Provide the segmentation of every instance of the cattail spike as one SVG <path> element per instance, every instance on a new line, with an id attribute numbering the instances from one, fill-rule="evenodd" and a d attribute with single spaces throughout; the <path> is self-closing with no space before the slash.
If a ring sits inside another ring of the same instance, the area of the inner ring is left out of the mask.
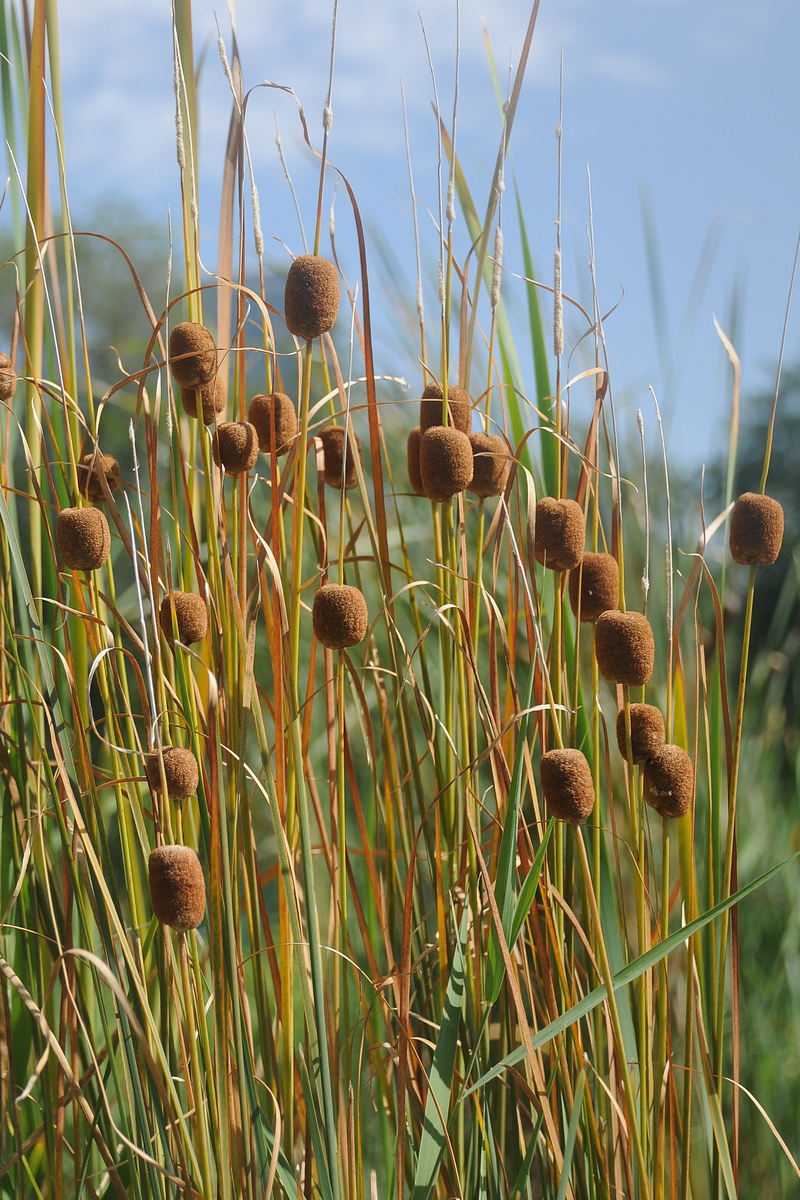
<path id="1" fill-rule="evenodd" d="M 179 845 L 164 845 L 151 852 L 148 865 L 149 887 L 153 911 L 160 922 L 180 932 L 185 932 L 200 925 L 205 916 L 206 898 L 205 880 L 197 854 L 191 848 Z"/>
<path id="2" fill-rule="evenodd" d="M 593 778 L 588 762 L 581 751 L 567 748 L 549 751 L 542 755 L 540 766 L 541 783 L 545 801 L 551 814 L 560 820 L 576 825 L 586 820 L 592 811 L 595 798 Z"/>

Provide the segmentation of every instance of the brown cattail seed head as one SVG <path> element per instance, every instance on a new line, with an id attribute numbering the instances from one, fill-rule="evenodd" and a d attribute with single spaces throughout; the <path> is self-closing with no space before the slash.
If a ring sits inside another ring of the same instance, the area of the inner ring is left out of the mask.
<path id="1" fill-rule="evenodd" d="M 261 394 L 253 396 L 249 406 L 248 421 L 256 428 L 260 450 L 266 453 L 272 453 L 277 446 L 277 455 L 287 454 L 298 433 L 297 413 L 290 397 L 282 393 L 273 393 L 269 395 Z M 271 432 L 272 413 L 274 416 L 275 435 L 273 440 Z"/>
<path id="2" fill-rule="evenodd" d="M 318 640 L 329 649 L 341 649 L 357 645 L 365 636 L 370 622 L 365 598 L 359 589 L 346 585 L 326 584 L 319 589 L 314 599 L 312 614 L 313 629 Z"/>
<path id="3" fill-rule="evenodd" d="M 611 554 L 586 552 L 579 565 L 569 573 L 569 597 L 573 612 L 580 621 L 587 622 L 595 621 L 602 613 L 610 609 L 617 609 L 619 602 L 619 572 L 617 560 Z"/>
<path id="4" fill-rule="evenodd" d="M 119 464 L 115 457 L 98 452 L 91 452 L 83 456 L 77 467 L 79 486 L 81 494 L 86 498 L 92 501 L 102 501 L 105 497 L 102 486 L 101 477 L 105 476 L 110 492 L 116 491 L 121 479 L 121 474 Z"/>
<path id="5" fill-rule="evenodd" d="M 355 452 L 361 457 L 360 443 L 351 431 L 347 447 L 346 465 L 344 461 L 345 441 L 344 428 L 340 426 L 330 425 L 321 429 L 317 435 L 323 441 L 324 461 L 324 477 L 326 485 L 338 489 L 342 487 L 344 465 L 344 489 L 351 489 L 357 486 L 358 481 L 355 463 Z"/>
<path id="6" fill-rule="evenodd" d="M 644 768 L 644 795 L 646 802 L 665 818 L 676 819 L 685 815 L 690 810 L 694 789 L 693 763 L 687 752 L 678 745 L 663 745 L 656 755 L 646 761 Z"/>
<path id="7" fill-rule="evenodd" d="M 567 499 L 560 500 L 550 497 L 545 497 L 537 503 L 535 523 L 535 556 L 538 561 L 553 570 L 571 570 L 578 566 L 582 558 L 585 538 L 585 521 L 583 511 L 575 501 Z"/>
<path id="8" fill-rule="evenodd" d="M 168 796 L 173 799 L 186 799 L 195 794 L 199 783 L 199 768 L 196 758 L 190 750 L 177 747 L 164 747 L 162 751 Z M 161 779 L 158 752 L 147 754 L 145 761 L 145 772 L 150 789 L 156 793 L 161 792 Z"/>
<path id="9" fill-rule="evenodd" d="M 540 769 L 541 782 L 545 801 L 551 814 L 561 820 L 577 826 L 591 814 L 594 803 L 594 786 L 590 767 L 583 753 L 576 749 L 560 749 L 546 752 L 541 758 Z"/>
<path id="10" fill-rule="evenodd" d="M 73 570 L 92 571 L 102 566 L 110 555 L 111 541 L 110 529 L 104 514 L 97 507 L 63 508 L 57 516 L 56 535 L 57 547 L 64 566 Z"/>
<path id="11" fill-rule="evenodd" d="M 213 379 L 217 371 L 218 361 L 217 352 L 212 334 L 207 328 L 194 322 L 182 322 L 171 329 L 169 341 L 169 360 L 173 376 L 180 386 L 190 388 L 197 388 Z"/>
<path id="12" fill-rule="evenodd" d="M 782 543 L 784 528 L 784 515 L 782 506 L 775 500 L 765 495 L 744 492 L 737 500 L 731 518 L 729 541 L 730 550 L 734 561 L 742 565 L 771 564 L 777 559 Z"/>
<path id="13" fill-rule="evenodd" d="M 191 848 L 179 845 L 164 845 L 150 852 L 148 868 L 150 894 L 153 911 L 160 922 L 182 932 L 195 928 L 201 924 L 205 915 L 206 899 L 205 880 L 197 854 Z"/>
<path id="14" fill-rule="evenodd" d="M 250 422 L 227 422 L 219 425 L 214 436 L 212 451 L 216 464 L 224 467 L 227 474 L 234 475 L 241 474 L 252 468 L 257 459 L 259 450 L 258 437 L 255 427 Z"/>
<path id="15" fill-rule="evenodd" d="M 4 353 L 0 353 L 0 401 L 7 402 L 13 398 L 16 389 L 17 379 L 13 369 L 10 357 Z"/>
<path id="16" fill-rule="evenodd" d="M 334 264 L 323 258 L 312 255 L 301 255 L 291 264 L 286 280 L 284 301 L 285 319 L 289 332 L 299 338 L 310 339 L 318 337 L 332 328 L 336 319 L 340 297 L 338 276 Z"/>
<path id="17" fill-rule="evenodd" d="M 646 618 L 638 612 L 622 612 L 610 610 L 598 616 L 595 628 L 595 654 L 600 671 L 606 679 L 614 683 L 632 686 L 643 686 L 649 680 L 654 666 L 655 650 L 652 628 Z"/>
<path id="18" fill-rule="evenodd" d="M 214 423 L 218 414 L 225 409 L 225 393 L 221 378 L 217 376 L 197 388 L 181 387 L 180 392 L 181 403 L 185 413 L 192 418 L 198 418 L 198 396 L 200 400 L 200 408 L 203 424 L 209 425 Z"/>
<path id="19" fill-rule="evenodd" d="M 425 495 L 434 503 L 444 503 L 468 487 L 473 478 L 473 460 L 472 447 L 468 435 L 451 426 L 445 427 L 440 425 L 431 427 L 422 433 L 420 444 L 420 476 Z"/>
<path id="20" fill-rule="evenodd" d="M 206 604 L 199 594 L 174 591 L 172 595 L 179 641 L 186 645 L 202 640 L 208 632 L 208 612 Z M 173 634 L 172 615 L 170 595 L 166 595 L 161 603 L 159 616 L 160 626 L 167 639 L 171 641 Z"/>
<path id="21" fill-rule="evenodd" d="M 448 424 L 466 434 L 470 432 L 472 402 L 471 398 L 465 390 L 455 385 L 448 385 Z M 420 404 L 420 426 L 423 433 L 429 428 L 443 425 L 443 389 L 440 383 L 432 383 L 425 387 Z"/>
<path id="22" fill-rule="evenodd" d="M 420 446 L 422 434 L 421 427 L 417 426 L 409 434 L 407 445 L 407 468 L 409 481 L 414 492 L 420 496 L 425 496 L 420 470 Z"/>
<path id="23" fill-rule="evenodd" d="M 507 447 L 502 437 L 482 432 L 468 433 L 473 453 L 473 477 L 468 489 L 472 493 L 482 498 L 486 498 L 503 495 L 510 472 L 510 461 Z"/>
<path id="24" fill-rule="evenodd" d="M 631 747 L 632 763 L 638 763 L 656 755 L 663 746 L 665 739 L 665 728 L 663 715 L 658 708 L 649 704 L 635 703 L 630 705 Z M 627 747 L 624 709 L 618 713 L 616 725 L 617 744 L 621 755 L 627 759 Z"/>

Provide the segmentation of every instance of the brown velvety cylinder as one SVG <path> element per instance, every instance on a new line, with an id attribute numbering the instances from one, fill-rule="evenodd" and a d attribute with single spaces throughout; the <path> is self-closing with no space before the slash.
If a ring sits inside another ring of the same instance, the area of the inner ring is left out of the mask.
<path id="1" fill-rule="evenodd" d="M 355 453 L 358 453 L 360 461 L 362 456 L 359 442 L 351 430 L 347 450 L 346 465 L 344 459 L 345 439 L 343 426 L 330 425 L 321 429 L 316 436 L 320 437 L 323 443 L 324 457 L 324 477 L 326 485 L 340 490 L 343 479 L 343 465 L 345 474 L 344 485 L 346 490 L 356 487 L 358 482 L 355 461 Z"/>
<path id="2" fill-rule="evenodd" d="M 206 899 L 205 880 L 197 854 L 191 848 L 179 845 L 164 845 L 152 851 L 149 857 L 148 869 L 150 894 L 153 911 L 160 922 L 180 932 L 185 932 L 200 925 L 205 915 Z"/>
<path id="3" fill-rule="evenodd" d="M 213 336 L 207 328 L 197 323 L 187 321 L 177 325 L 170 331 L 169 346 L 169 361 L 173 377 L 180 386 L 188 388 L 197 388 L 212 380 L 217 372 L 218 358 Z"/>
<path id="4" fill-rule="evenodd" d="M 257 459 L 259 450 L 258 436 L 255 428 L 250 422 L 227 422 L 219 425 L 214 436 L 212 451 L 215 463 L 224 467 L 227 474 L 236 475 L 244 473 L 253 467 Z"/>
<path id="5" fill-rule="evenodd" d="M 200 403 L 200 410 L 203 424 L 208 425 L 215 423 L 217 416 L 225 410 L 225 395 L 222 380 L 217 375 L 213 379 L 196 388 L 190 387 L 181 387 L 180 392 L 181 403 L 185 413 L 192 418 L 198 418 L 198 396 Z"/>
<path id="6" fill-rule="evenodd" d="M 473 454 L 473 478 L 467 490 L 483 499 L 502 495 L 507 485 L 511 466 L 508 449 L 502 437 L 482 432 L 471 432 L 469 436 Z"/>
<path id="7" fill-rule="evenodd" d="M 685 815 L 690 809 L 694 791 L 694 777 L 692 759 L 682 747 L 667 744 L 657 754 L 644 763 L 644 795 L 646 802 L 665 818 L 676 819 Z"/>
<path id="8" fill-rule="evenodd" d="M 319 589 L 314 599 L 312 617 L 314 633 L 320 642 L 329 649 L 342 649 L 354 646 L 361 642 L 365 636 L 369 625 L 369 616 L 365 598 L 359 589 L 348 585 L 326 584 Z"/>
<path id="9" fill-rule="evenodd" d="M 663 715 L 656 706 L 642 703 L 630 704 L 631 744 L 632 763 L 638 763 L 657 754 L 664 744 L 665 738 L 665 727 Z M 627 759 L 627 746 L 624 708 L 618 712 L 616 727 L 617 744 L 622 757 Z"/>
<path id="10" fill-rule="evenodd" d="M 296 410 L 290 397 L 282 393 L 273 393 L 269 395 L 257 394 L 251 399 L 248 412 L 248 420 L 256 428 L 260 451 L 271 454 L 277 446 L 277 455 L 283 455 L 289 452 L 298 432 L 298 423 Z M 271 435 L 271 424 L 273 412 L 274 416 L 275 433 L 274 444 Z"/>
<path id="11" fill-rule="evenodd" d="M 15 393 L 17 384 L 17 378 L 14 372 L 10 357 L 4 353 L 0 353 L 0 402 L 9 402 L 13 397 Z"/>
<path id="12" fill-rule="evenodd" d="M 423 432 L 420 443 L 420 473 L 422 486 L 427 497 L 435 503 L 444 503 L 467 488 L 472 481 L 473 469 L 472 447 L 468 435 L 451 426 L 441 426 L 434 426 Z"/>
<path id="13" fill-rule="evenodd" d="M 172 595 L 174 606 L 179 641 L 186 645 L 202 640 L 208 632 L 208 610 L 205 602 L 199 594 L 174 591 Z M 168 640 L 172 640 L 172 614 L 169 594 L 162 601 L 159 614 L 160 626 Z"/>
<path id="14" fill-rule="evenodd" d="M 550 814 L 561 820 L 577 826 L 591 814 L 594 803 L 594 786 L 590 767 L 583 753 L 576 749 L 569 748 L 549 751 L 542 755 L 540 766 L 540 777 L 545 801 Z"/>
<path id="15" fill-rule="evenodd" d="M 414 492 L 420 496 L 425 496 L 425 491 L 422 482 L 420 467 L 420 461 L 421 427 L 417 426 L 409 433 L 407 444 L 407 470 L 410 484 Z"/>
<path id="16" fill-rule="evenodd" d="M 168 746 L 162 748 L 164 767 L 168 796 L 173 799 L 187 799 L 196 793 L 199 782 L 199 767 L 196 759 L 191 750 Z M 145 761 L 145 772 L 149 786 L 154 793 L 161 792 L 161 779 L 158 752 L 152 752 L 147 755 Z"/>
<path id="17" fill-rule="evenodd" d="M 470 433 L 471 421 L 472 399 L 464 389 L 454 385 L 448 385 L 448 424 L 466 434 Z M 443 425 L 443 389 L 440 383 L 431 383 L 424 389 L 420 403 L 420 426 L 422 433 L 431 427 Z"/>
<path id="18" fill-rule="evenodd" d="M 284 300 L 285 320 L 290 333 L 305 340 L 318 337 L 332 328 L 336 320 L 340 296 L 338 275 L 334 264 L 323 258 L 312 255 L 301 255 L 291 264 L 286 280 Z"/>
<path id="19" fill-rule="evenodd" d="M 546 496 L 536 504 L 534 553 L 538 562 L 553 570 L 571 570 L 579 564 L 583 555 L 585 536 L 585 521 L 583 511 L 575 501 L 567 499 L 560 500 Z"/>
<path id="20" fill-rule="evenodd" d="M 83 456 L 77 466 L 78 481 L 81 494 L 90 501 L 98 502 L 103 501 L 105 497 L 102 486 L 101 477 L 105 476 L 109 489 L 113 493 L 119 485 L 121 480 L 121 473 L 118 461 L 114 456 L 101 453 L 90 452 Z"/>
<path id="21" fill-rule="evenodd" d="M 654 668 L 655 650 L 652 628 L 646 618 L 638 612 L 622 612 L 609 610 L 599 616 L 595 626 L 595 654 L 600 671 L 606 679 L 614 683 L 630 686 L 643 686 L 649 679 Z"/>
<path id="22" fill-rule="evenodd" d="M 578 566 L 570 571 L 568 587 L 570 603 L 574 614 L 581 622 L 594 622 L 604 611 L 617 609 L 619 605 L 619 570 L 617 560 L 611 554 L 586 552 Z"/>
<path id="23" fill-rule="evenodd" d="M 63 566 L 73 570 L 91 571 L 100 568 L 109 557 L 111 546 L 110 528 L 105 516 L 99 509 L 92 507 L 79 508 L 64 508 L 58 514 L 56 528 L 56 542 Z"/>
<path id="24" fill-rule="evenodd" d="M 775 563 L 781 548 L 784 529 L 784 515 L 782 506 L 769 496 L 748 492 L 740 496 L 736 502 L 731 519 L 729 539 L 730 552 L 735 562 L 743 565 L 770 564 Z"/>

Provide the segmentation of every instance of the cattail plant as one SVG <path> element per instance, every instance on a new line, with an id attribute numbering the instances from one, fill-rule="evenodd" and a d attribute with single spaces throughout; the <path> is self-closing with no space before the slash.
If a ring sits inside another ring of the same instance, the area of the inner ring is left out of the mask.
<path id="1" fill-rule="evenodd" d="M 548 751 L 541 756 L 540 773 L 543 794 L 547 807 L 551 814 L 560 820 L 575 825 L 580 824 L 590 816 L 594 806 L 595 797 L 594 782 L 589 764 L 584 754 L 577 749 L 567 748 Z"/>
<path id="2" fill-rule="evenodd" d="M 196 794 L 199 782 L 199 768 L 196 758 L 190 750 L 172 746 L 165 746 L 161 751 L 148 754 L 145 760 L 145 772 L 148 784 L 154 793 L 158 793 L 162 790 L 161 771 L 161 759 L 163 763 L 168 798 L 184 800 Z"/>
<path id="3" fill-rule="evenodd" d="M 583 556 L 585 536 L 585 521 L 582 509 L 574 500 L 546 497 L 537 502 L 535 517 L 534 552 L 537 561 L 555 571 L 570 571 L 577 567 Z"/>
<path id="4" fill-rule="evenodd" d="M 196 387 L 186 386 L 180 386 L 180 399 L 183 410 L 189 417 L 196 418 L 200 417 L 205 425 L 214 424 L 218 416 L 224 411 L 226 402 L 224 385 L 221 378 L 216 377 Z"/>
<path id="5" fill-rule="evenodd" d="M 334 327 L 338 311 L 340 294 L 338 274 L 333 263 L 316 255 L 302 255 L 295 259 L 291 265 L 286 279 L 284 301 L 284 314 L 288 331 L 297 337 L 308 340 L 317 338 Z"/>
<path id="6" fill-rule="evenodd" d="M 252 397 L 248 410 L 248 421 L 256 428 L 259 448 L 262 452 L 283 455 L 288 453 L 297 437 L 298 431 L 297 411 L 291 397 L 283 393 L 275 392 L 270 394 L 257 394 Z"/>
<path id="7" fill-rule="evenodd" d="M 420 468 L 420 447 L 422 434 L 421 427 L 417 426 L 409 432 L 407 443 L 407 472 L 409 481 L 413 491 L 419 496 L 425 496 L 425 490 L 423 486 Z"/>
<path id="8" fill-rule="evenodd" d="M 502 495 L 506 488 L 509 478 L 511 465 L 506 444 L 500 436 L 481 432 L 473 432 L 469 434 L 473 457 L 473 475 L 467 490 L 483 499 Z"/>
<path id="9" fill-rule="evenodd" d="M 175 621 L 179 641 L 186 645 L 201 641 L 206 637 L 209 625 L 208 610 L 205 600 L 197 593 L 178 591 L 173 591 L 162 600 L 159 612 L 160 626 L 166 638 L 171 641 L 173 634 L 172 614 L 174 607 Z"/>
<path id="10" fill-rule="evenodd" d="M 320 642 L 329 649 L 343 649 L 357 645 L 365 638 L 369 623 L 369 614 L 363 593 L 356 587 L 339 584 L 324 584 L 316 593 L 313 604 L 312 617 L 314 633 Z"/>
<path id="11" fill-rule="evenodd" d="M 351 431 L 348 438 L 346 457 L 345 462 L 345 431 L 343 427 L 335 425 L 328 425 L 319 430 L 316 436 L 322 440 L 324 456 L 324 481 L 330 488 L 339 489 L 343 486 L 348 490 L 357 486 L 358 480 L 355 458 L 356 453 L 361 460 L 361 450 L 359 441 Z"/>
<path id="12" fill-rule="evenodd" d="M 584 552 L 579 565 L 570 571 L 568 586 L 570 604 L 574 615 L 582 622 L 595 622 L 602 612 L 619 608 L 619 570 L 617 561 L 612 555 L 605 553 Z"/>
<path id="13" fill-rule="evenodd" d="M 448 385 L 447 394 L 447 424 L 468 435 L 471 425 L 472 399 L 464 389 L 455 385 Z M 422 433 L 432 427 L 446 424 L 443 418 L 444 404 L 444 391 L 441 384 L 435 382 L 425 386 L 420 403 L 420 426 Z"/>
<path id="14" fill-rule="evenodd" d="M 106 498 L 101 481 L 104 477 L 110 492 L 117 490 L 121 480 L 121 471 L 118 461 L 114 456 L 97 451 L 88 453 L 83 456 L 78 464 L 78 477 L 81 494 L 87 499 L 93 502 L 101 502 Z"/>
<path id="15" fill-rule="evenodd" d="M 184 933 L 201 925 L 205 915 L 206 899 L 205 879 L 196 851 L 184 845 L 163 845 L 150 852 L 148 864 L 149 888 L 153 912 L 161 923 Z"/>
<path id="16" fill-rule="evenodd" d="M 694 791 L 694 774 L 692 761 L 688 753 L 678 745 L 667 744 L 644 762 L 644 795 L 646 802 L 664 818 L 677 819 L 685 815 L 690 809 Z"/>
<path id="17" fill-rule="evenodd" d="M 420 443 L 420 479 L 426 496 L 434 503 L 445 503 L 454 496 L 466 490 L 473 478 L 473 459 L 472 446 L 468 436 L 453 426 L 437 426 L 429 427 L 422 435 Z"/>
<path id="18" fill-rule="evenodd" d="M 65 508 L 58 513 L 56 528 L 56 538 L 59 554 L 63 565 L 71 570 L 94 571 L 103 566 L 109 556 L 111 548 L 110 529 L 105 515 L 95 507 Z"/>
<path id="19" fill-rule="evenodd" d="M 750 566 L 759 564 L 770 565 L 776 561 L 782 545 L 784 526 L 784 515 L 782 506 L 770 496 L 748 492 L 741 495 L 736 502 L 731 518 L 729 537 L 730 553 L 735 562 Z"/>
<path id="20" fill-rule="evenodd" d="M 652 629 L 646 617 L 637 612 L 623 612 L 608 610 L 598 617 L 595 626 L 595 655 L 601 673 L 608 681 L 633 687 L 646 685 L 652 674 L 655 660 L 655 645 Z"/>
<path id="21" fill-rule="evenodd" d="M 196 322 L 187 321 L 174 326 L 170 332 L 169 343 L 169 362 L 174 379 L 182 388 L 197 389 L 212 381 L 217 373 L 218 365 L 217 351 L 213 336 L 209 330 Z"/>
<path id="22" fill-rule="evenodd" d="M 7 403 L 13 399 L 16 390 L 17 378 L 14 372 L 11 358 L 5 353 L 0 352 L 0 402 Z"/>
<path id="23" fill-rule="evenodd" d="M 256 429 L 251 422 L 226 422 L 219 425 L 215 431 L 212 448 L 214 461 L 218 466 L 222 466 L 229 475 L 243 474 L 253 467 L 257 459 L 259 451 L 259 441 Z"/>
<path id="24" fill-rule="evenodd" d="M 656 755 L 665 743 L 665 723 L 660 709 L 653 705 L 644 703 L 631 703 L 629 707 L 631 762 L 639 763 Z M 627 758 L 628 748 L 624 708 L 618 712 L 616 724 L 616 735 L 618 748 L 623 758 Z"/>

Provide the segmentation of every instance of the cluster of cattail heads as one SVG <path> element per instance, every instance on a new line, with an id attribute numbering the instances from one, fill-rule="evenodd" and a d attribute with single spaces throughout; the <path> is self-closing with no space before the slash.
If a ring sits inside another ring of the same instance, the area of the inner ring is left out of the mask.
<path id="1" fill-rule="evenodd" d="M 200 925 L 205 915 L 206 899 L 205 881 L 199 860 L 194 850 L 183 845 L 164 845 L 151 852 L 148 865 L 149 887 L 153 911 L 160 922 L 180 932 L 185 932 Z"/>
<path id="2" fill-rule="evenodd" d="M 652 628 L 644 615 L 637 612 L 612 611 L 603 612 L 597 619 L 595 626 L 595 655 L 601 674 L 611 682 L 632 687 L 643 686 L 648 682 L 653 670 L 655 658 L 655 648 Z"/>
<path id="3" fill-rule="evenodd" d="M 264 453 L 283 455 L 289 452 L 298 434 L 298 423 L 296 410 L 290 397 L 282 393 L 276 392 L 269 394 L 258 394 L 252 397 L 248 411 L 248 421 L 256 429 L 259 448 Z"/>
<path id="4" fill-rule="evenodd" d="M 213 442 L 213 457 L 218 466 L 223 466 L 227 474 L 234 475 L 245 473 L 253 467 L 257 459 L 259 451 L 258 433 L 250 422 L 224 422 L 217 427 Z"/>
<path id="5" fill-rule="evenodd" d="M 574 614 L 581 622 L 595 622 L 605 611 L 618 609 L 619 603 L 619 570 L 617 561 L 611 554 L 587 552 L 583 556 L 579 565 L 570 571 L 568 588 L 570 603 Z"/>
<path id="6" fill-rule="evenodd" d="M 735 562 L 750 566 L 759 564 L 770 565 L 777 559 L 782 543 L 784 528 L 784 515 L 782 507 L 777 501 L 765 495 L 753 493 L 745 493 L 737 499 L 731 518 L 729 538 L 730 551 Z"/>
<path id="7" fill-rule="evenodd" d="M 115 457 L 98 451 L 85 454 L 77 465 L 78 481 L 81 494 L 87 499 L 94 502 L 101 502 L 105 497 L 102 481 L 104 477 L 110 492 L 116 491 L 121 481 L 121 473 L 119 463 Z"/>
<path id="8" fill-rule="evenodd" d="M 558 819 L 576 825 L 585 821 L 592 811 L 595 797 L 593 780 L 589 765 L 583 753 L 576 749 L 567 748 L 548 751 L 541 756 L 540 775 L 544 799 L 550 813 Z"/>
<path id="9" fill-rule="evenodd" d="M 473 474 L 468 489 L 471 493 L 485 499 L 502 495 L 508 483 L 511 465 L 507 447 L 502 436 L 473 431 L 469 436 L 473 457 Z"/>
<path id="10" fill-rule="evenodd" d="M 328 425 L 320 430 L 317 435 L 321 439 L 323 446 L 325 483 L 332 488 L 341 489 L 343 485 L 348 490 L 357 486 L 358 479 L 355 457 L 357 453 L 360 462 L 362 457 L 359 441 L 351 431 L 345 445 L 345 431 L 342 426 Z"/>
<path id="11" fill-rule="evenodd" d="M 334 264 L 323 258 L 313 255 L 303 255 L 294 260 L 287 275 L 284 299 L 284 314 L 287 327 L 294 336 L 308 340 L 316 338 L 329 331 L 333 326 L 337 316 L 340 296 L 338 275 Z"/>
<path id="12" fill-rule="evenodd" d="M 17 380 L 10 357 L 4 353 L 0 353 L 0 402 L 8 402 L 13 398 L 16 388 Z"/>
<path id="13" fill-rule="evenodd" d="M 172 609 L 174 609 L 178 640 L 185 645 L 201 641 L 207 634 L 209 625 L 207 604 L 199 594 L 175 591 L 163 598 L 159 613 L 159 623 L 164 634 L 171 642 L 173 635 Z"/>
<path id="14" fill-rule="evenodd" d="M 56 528 L 56 539 L 59 555 L 64 566 L 72 570 L 92 571 L 101 568 L 110 554 L 111 544 L 110 530 L 106 517 L 99 509 L 92 507 L 64 508 L 58 514 Z"/>
<path id="15" fill-rule="evenodd" d="M 574 500 L 546 497 L 537 502 L 535 516 L 534 553 L 537 561 L 553 570 L 568 571 L 577 567 L 582 560 L 585 537 L 585 518 L 581 508 Z"/>
<path id="16" fill-rule="evenodd" d="M 318 591 L 314 599 L 312 614 L 313 629 L 318 640 L 328 649 L 342 649 L 354 646 L 361 642 L 366 635 L 369 624 L 369 616 L 365 598 L 359 589 L 350 585 L 325 584 Z"/>
<path id="17" fill-rule="evenodd" d="M 196 758 L 190 750 L 171 746 L 161 749 L 168 798 L 182 800 L 187 799 L 196 793 L 199 782 L 199 768 Z M 158 752 L 152 752 L 145 758 L 145 773 L 149 786 L 154 793 L 160 793 L 162 789 L 161 769 Z"/>

